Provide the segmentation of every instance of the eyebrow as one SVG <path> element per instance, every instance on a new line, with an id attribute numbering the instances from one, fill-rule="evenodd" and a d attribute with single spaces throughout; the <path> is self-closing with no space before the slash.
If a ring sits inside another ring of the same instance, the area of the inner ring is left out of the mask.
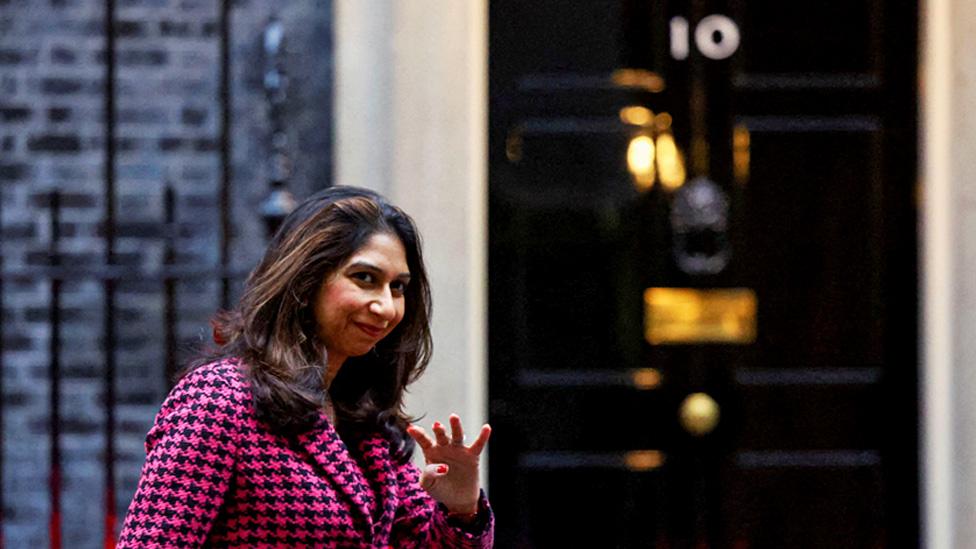
<path id="1" fill-rule="evenodd" d="M 364 261 L 356 261 L 348 266 L 347 269 L 365 269 L 380 273 L 383 273 L 383 270 L 377 266 L 371 263 Z M 394 278 L 404 279 L 402 278 L 410 279 L 412 275 L 408 272 L 401 272 Z"/>

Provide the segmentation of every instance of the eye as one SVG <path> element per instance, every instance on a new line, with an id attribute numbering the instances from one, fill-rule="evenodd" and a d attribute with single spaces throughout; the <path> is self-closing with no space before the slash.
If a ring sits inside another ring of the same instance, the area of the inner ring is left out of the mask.
<path id="1" fill-rule="evenodd" d="M 392 292 L 396 295 L 402 295 L 405 293 L 408 283 L 401 280 L 394 280 L 390 285 Z"/>
<path id="2" fill-rule="evenodd" d="M 366 284 L 370 284 L 374 283 L 375 279 L 374 275 L 371 273 L 362 271 L 360 272 L 355 272 L 350 276 L 356 280 L 357 280 Z"/>

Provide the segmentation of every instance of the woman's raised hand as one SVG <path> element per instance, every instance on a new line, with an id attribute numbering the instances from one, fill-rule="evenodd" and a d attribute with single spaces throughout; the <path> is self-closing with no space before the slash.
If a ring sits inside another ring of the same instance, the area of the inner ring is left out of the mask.
<path id="1" fill-rule="evenodd" d="M 450 512 L 468 514 L 477 512 L 477 508 L 480 491 L 479 480 L 479 467 L 480 455 L 490 436 L 491 429 L 488 424 L 483 425 L 476 439 L 468 447 L 464 443 L 464 436 L 461 421 L 458 415 L 452 413 L 449 420 L 451 432 L 449 437 L 444 425 L 436 421 L 433 425 L 433 439 L 420 427 L 411 424 L 406 431 L 422 449 L 427 464 L 421 475 L 421 485 L 437 501 L 445 505 Z"/>

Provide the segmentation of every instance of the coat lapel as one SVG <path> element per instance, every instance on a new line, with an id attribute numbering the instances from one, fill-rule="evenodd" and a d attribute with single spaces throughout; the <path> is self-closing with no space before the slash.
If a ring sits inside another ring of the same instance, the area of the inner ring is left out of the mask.
<path id="1" fill-rule="evenodd" d="M 397 479 L 389 453 L 389 444 L 383 436 L 375 435 L 361 440 L 357 446 L 359 462 L 376 498 L 373 507 L 373 540 L 379 540 L 389 539 L 391 528 L 394 521 L 398 498 L 397 491 Z"/>
<path id="2" fill-rule="evenodd" d="M 324 472 L 325 476 L 342 496 L 348 500 L 358 530 L 369 536 L 372 529 L 372 520 L 369 509 L 375 504 L 372 492 L 356 462 L 334 428 L 322 414 L 313 428 L 298 436 L 298 441 Z"/>

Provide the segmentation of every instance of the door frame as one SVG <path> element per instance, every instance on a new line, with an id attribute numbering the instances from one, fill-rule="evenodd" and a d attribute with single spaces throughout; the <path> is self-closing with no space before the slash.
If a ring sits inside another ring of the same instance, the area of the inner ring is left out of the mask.
<path id="1" fill-rule="evenodd" d="M 953 547 L 956 539 L 969 539 L 976 535 L 976 521 L 965 521 L 959 509 L 976 509 L 976 488 L 965 483 L 976 471 L 976 458 L 960 459 L 976 454 L 976 437 L 967 436 L 960 426 L 976 422 L 976 407 L 954 396 L 976 394 L 976 379 L 959 374 L 976 361 L 976 353 L 964 335 L 976 332 L 976 314 L 967 318 L 960 296 L 976 295 L 976 260 L 964 265 L 952 253 L 966 244 L 976 244 L 976 234 L 967 238 L 964 227 L 967 216 L 953 201 L 974 169 L 967 167 L 960 152 L 976 151 L 976 136 L 968 135 L 964 107 L 976 99 L 953 85 L 954 74 L 960 69 L 976 74 L 976 60 L 964 54 L 976 48 L 976 37 L 964 31 L 967 23 L 976 20 L 976 7 L 963 0 L 922 0 L 920 4 L 920 50 L 919 131 L 920 222 L 921 362 L 920 366 L 919 413 L 923 434 L 919 451 L 922 488 L 921 517 L 924 546 L 934 548 Z M 362 147 L 387 140 L 389 126 L 336 124 L 334 143 L 360 142 Z M 431 75 L 447 74 L 454 81 L 459 73 L 447 58 L 416 58 L 394 59 L 398 71 Z M 487 27 L 487 1 L 479 0 L 468 10 L 455 10 L 437 17 L 445 24 L 470 28 Z M 352 97 L 359 81 L 352 67 L 336 63 L 336 113 L 361 110 L 342 99 Z M 488 55 L 486 39 L 464 45 L 470 64 L 464 72 L 473 83 L 483 84 Z M 473 163 L 471 176 L 452 183 L 486 202 L 487 173 L 480 162 Z M 460 226 L 472 256 L 484 258 L 487 254 L 486 227 L 464 224 Z M 476 115 L 448 129 L 450 136 L 470 141 L 473 134 L 487 134 L 487 118 Z M 471 108 L 485 112 L 488 97 L 480 85 L 458 87 L 445 81 L 443 85 L 463 95 Z M 464 393 L 480 393 L 480 402 L 486 402 L 487 380 L 479 364 L 470 364 Z M 348 51 L 370 47 L 369 38 L 341 32 L 336 35 L 337 49 Z M 367 98 L 372 105 L 390 105 L 398 92 L 398 87 L 372 86 Z M 393 21 L 393 30 L 407 43 L 430 30 Z M 465 280 L 477 280 L 483 272 L 476 261 L 455 265 Z M 392 112 L 390 125 L 416 119 L 411 112 Z M 478 298 L 471 316 L 485 318 L 486 302 Z M 421 192 L 426 181 L 406 179 L 401 185 Z M 365 182 L 353 168 L 337 179 Z M 487 339 L 483 330 L 473 329 L 472 339 Z M 345 149 L 334 154 L 338 162 L 349 151 Z M 433 85 L 423 92 L 436 99 Z M 438 247 L 437 239 L 428 239 L 428 247 Z"/>
<path id="2" fill-rule="evenodd" d="M 976 39 L 965 31 L 965 24 L 976 19 L 976 10 L 963 0 L 922 0 L 920 8 L 920 85 L 919 94 L 920 197 L 923 203 L 920 212 L 921 337 L 920 416 L 922 431 L 920 454 L 922 533 L 925 548 L 954 548 L 956 540 L 971 539 L 976 533 L 976 526 L 961 511 L 973 509 L 976 491 L 969 481 L 976 472 L 975 437 L 963 430 L 976 419 L 976 406 L 955 395 L 969 395 L 976 391 L 976 380 L 963 374 L 976 357 L 976 350 L 966 336 L 976 330 L 976 315 L 966 315 L 966 297 L 976 293 L 976 281 L 971 280 L 976 261 L 955 253 L 976 243 L 976 235 L 966 235 L 967 220 L 976 218 L 976 209 L 956 204 L 965 189 L 963 181 L 976 174 L 961 158 L 976 149 L 976 140 L 970 133 L 965 107 L 976 99 L 954 84 L 960 73 L 976 74 L 976 65 L 963 54 L 976 46 Z"/>

